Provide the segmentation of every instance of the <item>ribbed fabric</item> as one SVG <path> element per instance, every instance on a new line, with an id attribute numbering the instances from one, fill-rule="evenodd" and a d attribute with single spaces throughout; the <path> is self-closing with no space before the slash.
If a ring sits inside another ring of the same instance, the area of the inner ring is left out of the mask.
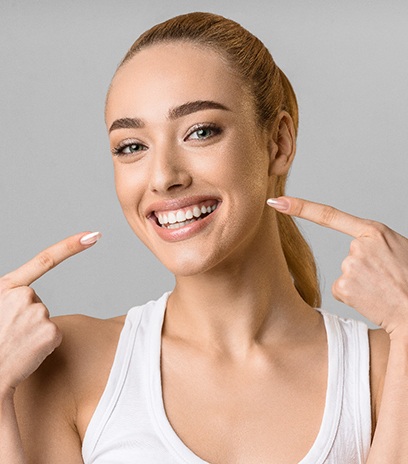
<path id="1" fill-rule="evenodd" d="M 106 387 L 85 434 L 82 451 L 84 464 L 208 464 L 189 449 L 180 439 L 172 428 L 165 414 L 162 396 L 160 366 L 161 332 L 168 292 L 159 299 L 131 309 L 128 314 L 119 341 L 114 361 Z M 364 464 L 367 458 L 371 437 L 371 418 L 369 376 L 369 351 L 367 326 L 361 322 L 342 319 L 321 310 L 327 331 L 329 363 L 326 403 L 320 430 L 312 447 L 299 464 Z"/>

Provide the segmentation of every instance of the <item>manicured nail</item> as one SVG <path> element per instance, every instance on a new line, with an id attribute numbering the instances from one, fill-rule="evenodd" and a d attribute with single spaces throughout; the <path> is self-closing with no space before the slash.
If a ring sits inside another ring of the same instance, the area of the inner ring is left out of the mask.
<path id="1" fill-rule="evenodd" d="M 84 245 L 89 245 L 93 244 L 99 240 L 101 238 L 102 234 L 99 232 L 92 232 L 94 233 L 90 233 L 84 236 L 80 239 L 80 243 Z"/>
<path id="2" fill-rule="evenodd" d="M 278 198 L 271 198 L 267 200 L 267 204 L 275 209 L 279 211 L 284 211 L 288 210 L 290 205 L 288 201 L 286 199 Z"/>

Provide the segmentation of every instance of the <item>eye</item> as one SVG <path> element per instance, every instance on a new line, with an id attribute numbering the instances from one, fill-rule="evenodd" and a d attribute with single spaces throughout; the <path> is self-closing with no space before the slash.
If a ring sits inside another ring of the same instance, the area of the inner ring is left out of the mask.
<path id="1" fill-rule="evenodd" d="M 146 150 L 147 148 L 146 146 L 138 142 L 128 141 L 126 141 L 126 140 L 122 142 L 117 146 L 112 149 L 112 154 L 117 156 L 121 156 L 130 155 L 141 152 Z"/>
<path id="2" fill-rule="evenodd" d="M 185 139 L 186 140 L 205 140 L 215 136 L 221 133 L 221 129 L 217 126 L 213 124 L 206 124 L 204 125 L 194 126 L 189 132 Z"/>

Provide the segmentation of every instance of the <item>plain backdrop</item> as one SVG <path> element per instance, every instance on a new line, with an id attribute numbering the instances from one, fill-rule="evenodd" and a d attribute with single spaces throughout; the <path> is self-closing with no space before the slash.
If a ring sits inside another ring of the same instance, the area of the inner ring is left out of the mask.
<path id="1" fill-rule="evenodd" d="M 356 215 L 380 220 L 407 236 L 408 108 L 408 2 L 395 0 L 326 0 L 202 1 L 72 0 L 68 2 L 39 0 L 23 1 L 0 0 L 0 208 L 0 275 L 19 266 L 42 249 L 67 236 L 83 230 L 100 230 L 105 236 L 95 247 L 69 260 L 37 281 L 33 286 L 54 315 L 79 312 L 103 318 L 125 313 L 131 306 L 156 298 L 173 286 L 173 278 L 134 236 L 123 216 L 115 194 L 109 148 L 103 117 L 105 93 L 117 65 L 137 36 L 147 28 L 174 15 L 191 11 L 212 11 L 238 21 L 263 41 L 294 86 L 300 104 L 300 130 L 297 155 L 289 182 L 289 194 L 333 205 Z M 359 318 L 357 312 L 332 299 L 330 287 L 340 272 L 340 264 L 348 252 L 350 237 L 302 221 L 301 225 L 315 253 L 320 270 L 325 308 L 334 313 Z"/>

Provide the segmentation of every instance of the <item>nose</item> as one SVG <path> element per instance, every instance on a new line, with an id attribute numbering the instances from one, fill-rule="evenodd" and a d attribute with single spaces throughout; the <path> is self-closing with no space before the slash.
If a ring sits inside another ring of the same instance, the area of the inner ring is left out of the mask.
<path id="1" fill-rule="evenodd" d="M 182 150 L 175 148 L 177 147 L 162 146 L 153 153 L 151 158 L 150 177 L 149 181 L 151 191 L 158 193 L 167 193 L 170 191 L 182 190 L 188 187 L 192 183 L 192 178 L 185 159 L 183 159 Z"/>

